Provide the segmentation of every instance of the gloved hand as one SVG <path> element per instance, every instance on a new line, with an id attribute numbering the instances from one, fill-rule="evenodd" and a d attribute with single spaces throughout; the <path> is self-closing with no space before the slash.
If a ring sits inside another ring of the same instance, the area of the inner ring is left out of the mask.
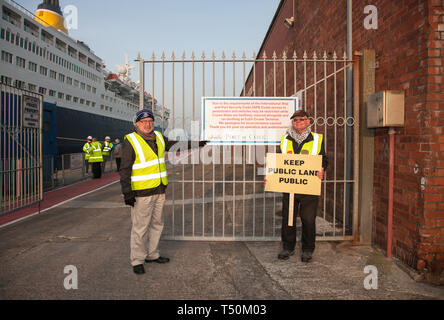
<path id="1" fill-rule="evenodd" d="M 136 201 L 135 196 L 131 193 L 129 194 L 125 194 L 124 196 L 124 200 L 125 204 L 130 206 L 133 207 L 134 207 L 134 205 Z"/>
<path id="2" fill-rule="evenodd" d="M 199 141 L 199 147 L 202 147 L 206 145 L 209 141 Z"/>

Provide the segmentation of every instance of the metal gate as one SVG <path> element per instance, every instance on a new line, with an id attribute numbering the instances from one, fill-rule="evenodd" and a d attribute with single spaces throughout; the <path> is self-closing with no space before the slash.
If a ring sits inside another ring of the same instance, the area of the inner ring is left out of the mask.
<path id="1" fill-rule="evenodd" d="M 1 102 L 0 123 L 1 127 L 0 138 L 1 151 L 0 166 L 0 193 L 1 215 L 8 213 L 12 211 L 32 204 L 41 200 L 43 196 L 42 175 L 42 146 L 41 142 L 42 122 L 42 96 L 38 94 L 20 89 L 4 84 L 0 84 L 1 88 Z"/>
<path id="2" fill-rule="evenodd" d="M 154 107 L 164 114 L 164 108 L 169 108 L 171 117 L 163 133 L 171 140 L 199 140 L 200 127 L 201 97 L 253 96 L 282 97 L 297 96 L 303 108 L 311 114 L 312 130 L 323 134 L 329 161 L 329 165 L 322 186 L 322 194 L 316 221 L 318 240 L 351 240 L 357 237 L 359 143 L 358 139 L 359 109 L 356 104 L 359 99 L 357 90 L 359 75 L 355 60 L 348 59 L 345 54 L 340 58 L 335 53 L 309 57 L 305 51 L 301 59 L 294 53 L 290 59 L 285 52 L 279 59 L 275 52 L 269 59 L 265 53 L 260 57 L 247 58 L 245 53 L 238 59 L 234 53 L 228 58 L 223 51 L 220 59 L 213 54 L 208 58 L 204 52 L 199 58 L 193 52 L 189 58 L 184 54 L 178 59 L 173 52 L 169 59 L 163 52 L 159 59 L 153 54 L 149 61 L 138 57 L 143 88 L 152 94 Z M 263 160 L 266 152 L 278 152 L 278 146 L 251 145 L 235 146 L 221 146 L 209 145 L 199 149 L 195 148 L 188 152 L 170 153 L 167 167 L 169 183 L 164 211 L 165 226 L 163 233 L 163 239 L 214 240 L 280 240 L 282 194 L 264 192 Z M 202 163 L 202 153 L 213 156 L 212 163 Z M 351 83 L 355 86 L 354 107 L 350 89 Z M 353 80 L 349 72 L 354 65 Z M 300 229 L 300 218 L 296 225 Z"/>

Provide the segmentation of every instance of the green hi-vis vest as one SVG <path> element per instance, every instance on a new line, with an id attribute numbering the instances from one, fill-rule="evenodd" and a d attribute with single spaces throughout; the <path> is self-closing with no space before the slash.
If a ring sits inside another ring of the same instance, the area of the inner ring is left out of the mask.
<path id="1" fill-rule="evenodd" d="M 99 141 L 98 143 L 97 141 L 92 143 L 91 142 L 91 146 L 90 153 L 89 162 L 103 162 L 102 151 L 102 146 Z"/>
<path id="2" fill-rule="evenodd" d="M 323 136 L 324 135 L 311 132 L 310 134 L 313 136 L 313 140 L 307 142 L 303 145 L 300 153 L 303 154 L 302 150 L 306 150 L 310 155 L 317 155 L 319 154 L 321 150 L 321 146 L 323 138 Z M 292 141 L 287 138 L 289 136 L 286 134 L 282 136 L 281 140 L 280 149 L 281 147 L 281 152 L 287 154 L 287 153 L 294 154 L 293 145 Z"/>
<path id="3" fill-rule="evenodd" d="M 102 153 L 102 155 L 110 155 L 110 151 L 111 151 L 113 144 L 110 142 L 105 141 L 104 143 L 104 147 Z"/>
<path id="4" fill-rule="evenodd" d="M 91 145 L 88 141 L 83 147 L 83 151 L 85 152 L 85 160 L 88 160 L 90 156 L 90 153 Z"/>
<path id="5" fill-rule="evenodd" d="M 156 135 L 156 141 L 158 149 L 158 155 L 154 152 L 145 140 L 138 134 L 134 132 L 125 136 L 131 144 L 135 152 L 136 157 L 132 167 L 131 178 L 131 184 L 132 190 L 142 190 L 158 187 L 161 183 L 167 186 L 168 182 L 164 156 L 165 148 L 165 142 L 161 133 L 154 131 Z"/>

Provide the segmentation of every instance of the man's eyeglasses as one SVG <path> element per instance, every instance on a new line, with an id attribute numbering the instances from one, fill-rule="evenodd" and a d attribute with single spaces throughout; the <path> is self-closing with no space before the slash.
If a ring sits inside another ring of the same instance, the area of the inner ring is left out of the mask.
<path id="1" fill-rule="evenodd" d="M 291 120 L 294 122 L 302 122 L 308 120 L 308 118 L 295 118 Z"/>

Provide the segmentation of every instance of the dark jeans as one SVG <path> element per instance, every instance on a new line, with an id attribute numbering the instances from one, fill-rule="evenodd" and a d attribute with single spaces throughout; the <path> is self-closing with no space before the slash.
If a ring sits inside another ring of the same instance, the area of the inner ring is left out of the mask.
<path id="1" fill-rule="evenodd" d="M 89 161 L 87 160 L 85 160 L 85 173 L 87 174 L 89 170 Z"/>
<path id="2" fill-rule="evenodd" d="M 301 245 L 302 251 L 308 251 L 313 252 L 315 248 L 316 227 L 315 222 L 317 211 L 319 196 L 295 194 L 294 197 L 294 213 L 293 226 L 288 226 L 289 197 L 289 193 L 283 193 L 282 225 L 281 236 L 283 248 L 291 251 L 294 250 L 296 242 L 296 218 L 298 211 L 301 218 L 302 226 L 302 234 Z"/>
<path id="3" fill-rule="evenodd" d="M 117 169 L 117 173 L 120 169 L 121 158 L 115 158 Z"/>
<path id="4" fill-rule="evenodd" d="M 93 162 L 92 164 L 92 168 L 93 178 L 101 178 L 102 168 L 101 169 L 102 162 Z"/>

